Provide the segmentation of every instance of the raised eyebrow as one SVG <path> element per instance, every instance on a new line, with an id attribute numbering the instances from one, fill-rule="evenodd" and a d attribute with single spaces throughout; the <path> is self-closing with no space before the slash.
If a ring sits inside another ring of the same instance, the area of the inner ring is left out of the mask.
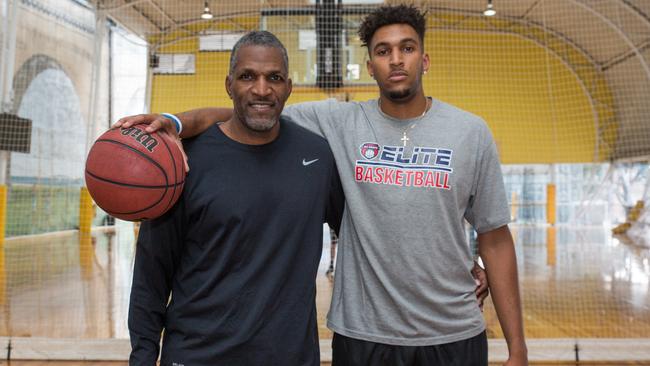
<path id="1" fill-rule="evenodd" d="M 245 69 L 240 70 L 236 72 L 236 75 L 249 74 L 257 75 L 259 73 L 252 69 L 245 68 Z"/>
<path id="2" fill-rule="evenodd" d="M 419 42 L 416 40 L 412 38 L 406 38 L 400 41 L 401 46 L 402 45 L 408 43 L 413 43 L 417 45 L 419 45 Z"/>
<path id="3" fill-rule="evenodd" d="M 276 70 L 264 71 L 264 72 L 257 70 L 249 68 L 246 68 L 236 73 L 239 76 L 243 74 L 252 74 L 256 76 L 260 75 L 267 76 L 275 75 L 279 75 L 286 78 L 286 77 L 288 73 L 281 70 L 280 69 Z"/>

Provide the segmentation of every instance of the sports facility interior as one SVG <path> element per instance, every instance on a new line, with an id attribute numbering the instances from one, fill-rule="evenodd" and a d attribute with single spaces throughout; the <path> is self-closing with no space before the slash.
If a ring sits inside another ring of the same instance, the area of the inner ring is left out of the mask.
<path id="1" fill-rule="evenodd" d="M 332 98 L 347 102 L 378 98 L 378 88 L 366 69 L 368 54 L 356 32 L 363 16 L 382 4 L 412 4 L 427 12 L 425 48 L 432 64 L 423 81 L 426 94 L 481 116 L 488 123 L 498 147 L 512 220 L 510 227 L 515 240 L 529 358 L 532 365 L 650 365 L 650 37 L 650 0 L 429 0 L 407 1 L 351 0 L 0 0 L 0 355 L 14 365 L 127 365 L 129 349 L 127 314 L 138 225 L 113 218 L 92 202 L 84 181 L 85 160 L 94 140 L 120 117 L 144 113 L 176 113 L 199 107 L 232 106 L 224 87 L 232 45 L 249 30 L 269 30 L 286 45 L 293 88 L 288 104 Z M 322 365 L 331 363 L 331 333 L 324 325 L 333 283 L 326 273 L 330 262 L 330 236 L 325 227 L 317 297 Z M 488 329 L 490 364 L 502 364 L 507 358 L 507 348 L 492 303 L 488 298 L 484 312 Z M 475 235 L 468 229 L 468 246 L 475 248 Z"/>

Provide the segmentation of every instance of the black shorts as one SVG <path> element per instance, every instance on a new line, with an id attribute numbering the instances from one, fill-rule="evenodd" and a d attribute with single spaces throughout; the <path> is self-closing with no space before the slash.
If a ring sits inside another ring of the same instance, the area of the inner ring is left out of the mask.
<path id="1" fill-rule="evenodd" d="M 431 346 L 397 346 L 371 342 L 351 338 L 334 333 L 332 343 L 333 353 L 332 366 L 458 366 L 488 366 L 487 349 L 487 339 L 485 331 L 475 337 L 451 343 Z"/>

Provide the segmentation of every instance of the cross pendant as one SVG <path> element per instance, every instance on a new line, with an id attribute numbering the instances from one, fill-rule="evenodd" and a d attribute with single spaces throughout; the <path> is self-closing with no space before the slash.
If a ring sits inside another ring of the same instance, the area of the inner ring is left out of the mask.
<path id="1" fill-rule="evenodd" d="M 403 136 L 400 140 L 403 141 L 403 146 L 405 147 L 407 143 L 410 139 L 407 137 L 406 132 L 407 131 L 404 131 Z"/>

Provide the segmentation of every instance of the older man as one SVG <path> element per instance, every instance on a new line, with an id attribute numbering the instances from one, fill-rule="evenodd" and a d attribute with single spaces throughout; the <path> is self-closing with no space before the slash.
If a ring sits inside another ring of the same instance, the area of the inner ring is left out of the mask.
<path id="1" fill-rule="evenodd" d="M 286 50 L 276 37 L 267 32 L 251 32 L 240 39 L 232 51 L 229 74 L 226 79 L 226 88 L 233 102 L 234 112 L 231 118 L 213 126 L 197 138 L 184 141 L 191 169 L 181 198 L 172 210 L 160 218 L 142 223 L 138 240 L 129 315 L 129 327 L 132 346 L 130 365 L 155 365 L 158 357 L 160 336 L 164 328 L 160 365 L 304 365 L 315 366 L 320 364 L 315 301 L 315 279 L 322 249 L 323 221 L 338 229 L 343 208 L 342 190 L 332 154 L 324 139 L 280 117 L 284 104 L 291 92 Z"/>

